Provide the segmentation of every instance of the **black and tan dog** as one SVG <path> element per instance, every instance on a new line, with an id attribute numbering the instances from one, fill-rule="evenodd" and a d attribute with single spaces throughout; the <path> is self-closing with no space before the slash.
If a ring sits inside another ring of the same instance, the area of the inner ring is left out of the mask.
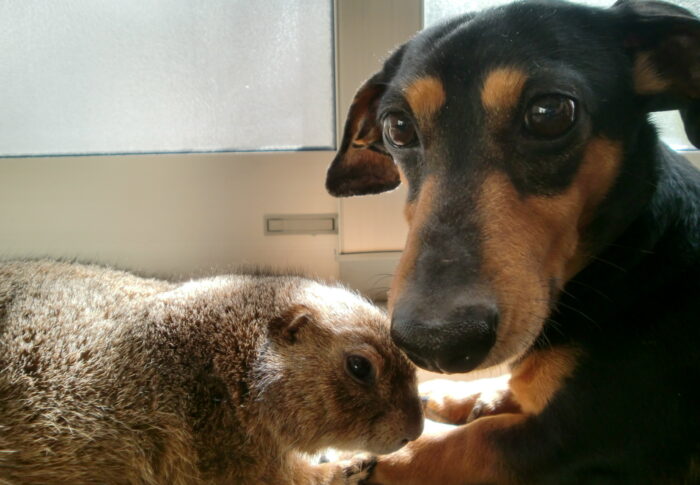
<path id="1" fill-rule="evenodd" d="M 339 154 L 329 169 L 326 188 L 336 197 L 384 192 L 406 182 L 409 192 L 405 213 L 411 229 L 390 292 L 393 338 L 419 366 L 435 371 L 464 372 L 508 361 L 513 367 L 510 389 L 492 413 L 442 436 L 421 438 L 396 454 L 380 457 L 371 482 L 381 484 L 700 484 L 700 173 L 662 143 L 646 117 L 650 111 L 681 108 L 689 139 L 700 145 L 700 21 L 682 8 L 662 2 L 622 1 L 607 10 L 560 2 L 524 2 L 456 18 L 423 32 L 398 49 L 379 72 L 361 87 L 351 108 Z"/>

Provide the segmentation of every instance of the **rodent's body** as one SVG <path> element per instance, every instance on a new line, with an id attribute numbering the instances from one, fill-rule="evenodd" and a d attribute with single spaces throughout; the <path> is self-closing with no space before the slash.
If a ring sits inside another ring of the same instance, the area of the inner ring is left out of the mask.
<path id="1" fill-rule="evenodd" d="M 268 276 L 224 276 L 178 284 L 143 278 L 105 268 L 48 261 L 0 263 L 0 484 L 218 484 L 350 483 L 334 465 L 312 466 L 298 452 L 311 452 L 330 445 L 381 452 L 395 449 L 420 431 L 420 414 L 413 369 L 391 342 L 383 313 L 347 291 L 298 277 Z M 348 351 L 378 355 L 378 377 L 373 386 L 364 386 L 350 378 L 342 364 Z"/>

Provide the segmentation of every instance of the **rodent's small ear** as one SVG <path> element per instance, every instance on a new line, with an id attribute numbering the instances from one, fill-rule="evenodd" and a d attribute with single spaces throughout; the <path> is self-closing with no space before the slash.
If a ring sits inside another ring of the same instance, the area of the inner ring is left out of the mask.
<path id="1" fill-rule="evenodd" d="M 305 326 L 314 321 L 313 311 L 304 305 L 296 305 L 271 321 L 269 327 L 269 332 L 272 337 L 280 339 L 285 342 L 290 343 L 296 343 L 299 331 Z"/>

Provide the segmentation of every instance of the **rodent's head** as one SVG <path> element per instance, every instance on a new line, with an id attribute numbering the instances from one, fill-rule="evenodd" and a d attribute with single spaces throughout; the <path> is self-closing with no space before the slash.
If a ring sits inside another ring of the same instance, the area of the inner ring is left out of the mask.
<path id="1" fill-rule="evenodd" d="M 328 446 L 352 450 L 361 449 L 380 454 L 392 452 L 420 435 L 424 426 L 414 367 L 390 339 L 389 320 L 383 312 L 355 294 L 338 287 L 331 287 L 307 280 L 301 280 L 302 284 L 290 297 L 281 315 L 270 323 L 268 331 L 269 343 L 257 361 L 255 398 L 268 403 L 262 416 L 274 432 L 302 451 L 313 452 Z"/>

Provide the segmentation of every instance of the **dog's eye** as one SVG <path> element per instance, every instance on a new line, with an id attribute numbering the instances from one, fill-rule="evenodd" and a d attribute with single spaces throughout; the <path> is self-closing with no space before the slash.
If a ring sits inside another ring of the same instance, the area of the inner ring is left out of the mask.
<path id="1" fill-rule="evenodd" d="M 411 120 L 405 116 L 397 113 L 393 113 L 385 116 L 383 123 L 383 128 L 386 139 L 394 146 L 400 148 L 412 145 L 416 142 L 417 138 L 415 128 Z"/>
<path id="2" fill-rule="evenodd" d="M 574 100 L 565 96 L 552 94 L 538 97 L 533 100 L 529 106 L 525 115 L 525 126 L 528 131 L 536 136 L 546 138 L 554 138 L 562 135 L 568 131 L 574 123 L 576 118 L 576 106 Z"/>
<path id="3" fill-rule="evenodd" d="M 358 355 L 350 355 L 346 357 L 345 366 L 346 371 L 353 379 L 362 384 L 370 384 L 374 381 L 375 373 L 372 363 L 365 357 Z"/>

